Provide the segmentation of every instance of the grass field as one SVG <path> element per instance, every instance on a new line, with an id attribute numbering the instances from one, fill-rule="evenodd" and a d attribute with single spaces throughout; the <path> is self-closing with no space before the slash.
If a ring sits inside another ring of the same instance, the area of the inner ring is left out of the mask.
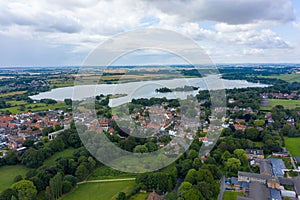
<path id="1" fill-rule="evenodd" d="M 136 175 L 123 172 L 121 172 L 106 166 L 102 166 L 104 167 L 97 168 L 89 177 L 88 180 L 99 180 L 110 179 L 127 178 L 132 178 L 136 177 Z"/>
<path id="2" fill-rule="evenodd" d="M 293 156 L 300 156 L 300 145 L 299 147 L 300 142 L 300 138 L 291 138 L 285 137 L 284 140 L 285 140 L 285 144 L 287 149 L 292 155 Z"/>
<path id="3" fill-rule="evenodd" d="M 26 104 L 25 106 L 25 110 L 23 111 L 21 111 L 21 105 L 24 105 L 24 102 L 10 101 L 11 105 L 16 105 L 18 106 L 13 106 L 9 108 L 6 108 L 0 109 L 1 111 L 5 111 L 7 110 L 11 112 L 12 114 L 16 114 L 22 112 L 35 111 L 39 111 L 53 109 L 61 109 L 67 106 L 63 103 L 59 103 L 51 105 L 49 105 L 42 103 L 38 103 Z"/>
<path id="4" fill-rule="evenodd" d="M 244 196 L 244 194 L 240 192 L 235 192 L 225 191 L 223 196 L 223 200 L 236 200 L 237 198 L 237 196 Z"/>
<path id="5" fill-rule="evenodd" d="M 274 78 L 283 80 L 289 82 L 300 82 L 300 74 L 281 74 L 283 75 L 269 76 L 263 76 L 261 77 L 268 78 Z"/>
<path id="6" fill-rule="evenodd" d="M 6 189 L 10 187 L 13 182 L 13 179 L 18 175 L 22 175 L 23 179 L 25 175 L 29 170 L 29 169 L 23 166 L 19 165 L 14 165 L 16 166 L 4 166 L 0 167 L 0 192 L 1 192 Z"/>
<path id="7" fill-rule="evenodd" d="M 149 195 L 149 193 L 139 193 L 135 195 L 130 198 L 129 200 L 146 200 Z"/>
<path id="8" fill-rule="evenodd" d="M 267 107 L 261 107 L 261 110 L 270 110 L 277 105 L 281 105 L 284 106 L 285 109 L 294 109 L 298 107 L 300 108 L 300 100 L 290 100 L 274 99 L 269 99 L 269 106 Z"/>
<path id="9" fill-rule="evenodd" d="M 46 166 L 50 166 L 55 164 L 55 160 L 60 157 L 67 157 L 72 156 L 73 152 L 74 154 L 75 149 L 71 148 L 68 148 L 61 152 L 58 152 L 53 155 L 49 158 L 44 161 L 44 165 Z"/>
<path id="10" fill-rule="evenodd" d="M 95 183 L 88 183 L 79 185 L 74 191 L 61 198 L 63 200 L 83 200 L 81 199 L 97 200 L 101 199 L 105 200 L 109 200 L 114 199 L 116 198 L 119 192 L 124 192 L 128 194 L 133 188 L 135 183 L 135 181 L 121 181 L 119 182 Z"/>

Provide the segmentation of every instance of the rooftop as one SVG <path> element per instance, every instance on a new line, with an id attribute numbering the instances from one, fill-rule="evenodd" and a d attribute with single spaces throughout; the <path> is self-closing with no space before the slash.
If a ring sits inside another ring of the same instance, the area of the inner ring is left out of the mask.
<path id="1" fill-rule="evenodd" d="M 246 172 L 240 172 L 239 170 L 238 175 L 239 176 L 241 176 L 254 178 L 258 179 L 269 180 L 271 177 L 267 175 L 254 173 Z"/>
<path id="2" fill-rule="evenodd" d="M 284 173 L 283 170 L 287 168 L 286 167 L 282 159 L 270 158 L 267 159 L 271 162 L 272 167 L 273 175 L 277 177 L 284 177 Z"/>
<path id="3" fill-rule="evenodd" d="M 250 186 L 249 197 L 255 200 L 269 200 L 270 196 L 270 193 L 267 187 L 266 186 L 266 185 L 260 183 L 252 182 L 254 183 L 250 183 Z"/>
<path id="4" fill-rule="evenodd" d="M 273 200 L 282 200 L 280 191 L 275 189 L 270 189 L 270 198 Z"/>
<path id="5" fill-rule="evenodd" d="M 246 153 L 248 154 L 259 155 L 264 155 L 263 150 L 251 149 L 246 149 Z"/>

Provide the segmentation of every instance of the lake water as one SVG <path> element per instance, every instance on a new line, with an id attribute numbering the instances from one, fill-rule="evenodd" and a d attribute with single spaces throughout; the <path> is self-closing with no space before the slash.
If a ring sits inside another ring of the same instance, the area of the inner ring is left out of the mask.
<path id="1" fill-rule="evenodd" d="M 164 87 L 173 88 L 188 86 L 192 86 L 199 87 L 199 90 L 205 90 L 209 89 L 213 90 L 226 89 L 240 88 L 255 87 L 268 87 L 268 85 L 248 82 L 244 80 L 230 80 L 222 79 L 217 75 L 210 75 L 203 78 L 181 78 L 169 80 L 158 80 L 144 81 L 114 84 L 86 85 L 77 86 L 69 87 L 57 88 L 47 92 L 43 92 L 33 96 L 30 96 L 31 99 L 38 100 L 48 98 L 57 100 L 62 101 L 67 98 L 70 98 L 74 100 L 80 100 L 85 98 L 92 97 L 102 94 L 106 95 L 111 94 L 127 94 L 127 96 L 113 99 L 110 102 L 110 106 L 114 107 L 131 101 L 134 98 L 148 98 L 155 97 L 160 98 L 164 97 L 171 98 L 176 98 L 185 99 L 189 95 L 193 94 L 194 95 L 198 93 L 198 91 L 179 92 L 165 93 L 159 93 L 155 92 L 155 89 Z"/>

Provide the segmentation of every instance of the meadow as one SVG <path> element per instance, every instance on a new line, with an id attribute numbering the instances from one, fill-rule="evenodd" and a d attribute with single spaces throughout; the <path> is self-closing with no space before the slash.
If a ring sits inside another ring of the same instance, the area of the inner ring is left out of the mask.
<path id="1" fill-rule="evenodd" d="M 281 105 L 286 109 L 291 109 L 300 108 L 300 100 L 292 100 L 276 99 L 269 99 L 269 106 L 267 106 L 261 107 L 261 110 L 270 110 L 277 105 Z"/>
<path id="2" fill-rule="evenodd" d="M 66 195 L 61 198 L 63 200 L 79 200 L 86 199 L 93 200 L 104 199 L 106 200 L 115 199 L 119 193 L 119 192 L 123 192 L 127 194 L 131 192 L 134 187 L 135 181 L 122 181 L 118 182 L 114 182 L 96 183 L 87 183 L 79 185 L 78 186 L 77 188 L 70 193 Z"/>
<path id="3" fill-rule="evenodd" d="M 56 165 L 54 164 L 57 162 L 55 162 L 57 158 L 61 157 L 64 158 L 71 156 L 72 156 L 72 155 L 75 151 L 75 149 L 73 148 L 70 148 L 66 149 L 60 152 L 58 152 L 53 155 L 47 159 L 45 160 L 43 165 L 48 166 Z"/>
<path id="4" fill-rule="evenodd" d="M 300 145 L 299 147 L 300 142 L 300 138 L 294 138 L 284 137 L 285 144 L 287 149 L 292 155 L 293 156 L 300 156 Z"/>
<path id="5" fill-rule="evenodd" d="M 223 196 L 223 200 L 236 200 L 237 198 L 237 196 L 244 196 L 244 194 L 240 192 L 237 192 L 225 191 Z"/>
<path id="6" fill-rule="evenodd" d="M 29 168 L 27 168 L 21 165 L 14 165 L 12 166 L 4 166 L 0 167 L 0 192 L 8 188 L 12 185 L 14 179 L 17 175 L 21 175 L 24 179 L 25 174 L 29 171 Z"/>
<path id="7" fill-rule="evenodd" d="M 29 104 L 23 101 L 9 101 L 10 104 L 11 102 L 12 107 L 0 109 L 0 111 L 5 111 L 7 110 L 13 114 L 15 114 L 23 112 L 27 112 L 31 111 L 31 112 L 47 110 L 52 109 L 50 110 L 57 109 L 61 109 L 66 107 L 67 106 L 63 103 L 52 104 L 38 103 L 33 103 Z M 21 106 L 24 106 L 24 109 L 21 108 Z"/>

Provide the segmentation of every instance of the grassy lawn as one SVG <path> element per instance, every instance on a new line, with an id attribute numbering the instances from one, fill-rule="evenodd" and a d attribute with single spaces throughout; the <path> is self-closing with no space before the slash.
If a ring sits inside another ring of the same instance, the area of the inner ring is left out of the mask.
<path id="1" fill-rule="evenodd" d="M 55 161 L 57 158 L 62 157 L 67 157 L 72 156 L 72 155 L 75 150 L 76 149 L 70 148 L 66 149 L 61 152 L 58 152 L 53 155 L 49 158 L 44 161 L 44 165 L 46 166 L 50 166 L 55 165 L 56 162 Z"/>
<path id="2" fill-rule="evenodd" d="M 284 106 L 285 109 L 295 109 L 296 107 L 300 107 L 300 100 L 290 100 L 274 99 L 269 99 L 269 107 L 261 107 L 261 110 L 270 110 L 277 105 L 281 105 Z"/>
<path id="3" fill-rule="evenodd" d="M 123 172 L 121 172 L 119 171 L 106 166 L 101 166 L 103 167 L 98 168 L 89 176 L 88 180 L 99 180 L 110 179 L 127 178 L 132 178 L 136 177 L 136 175 Z"/>
<path id="4" fill-rule="evenodd" d="M 65 107 L 67 106 L 63 103 L 59 103 L 51 105 L 49 105 L 42 103 L 38 103 L 26 104 L 25 106 L 25 110 L 23 111 L 21 111 L 20 106 L 25 104 L 21 101 L 20 102 L 16 101 L 11 101 L 11 103 L 12 107 L 8 108 L 4 108 L 0 110 L 3 111 L 9 110 L 12 114 L 16 114 L 21 112 L 36 111 L 40 111 L 52 109 L 61 109 Z M 14 106 L 15 105 L 17 106 Z"/>
<path id="5" fill-rule="evenodd" d="M 225 191 L 223 196 L 223 200 L 236 200 L 237 198 L 237 196 L 244 196 L 244 194 L 240 192 L 235 192 Z"/>
<path id="6" fill-rule="evenodd" d="M 289 82 L 300 82 L 300 74 L 281 74 L 283 75 L 269 76 L 263 76 L 261 77 L 268 78 L 275 78 L 283 80 Z"/>
<path id="7" fill-rule="evenodd" d="M 72 192 L 61 198 L 64 200 L 80 200 L 84 199 L 95 200 L 101 199 L 106 200 L 115 199 L 117 196 L 119 192 L 124 192 L 128 194 L 133 188 L 135 183 L 135 181 L 121 181 L 119 182 L 96 183 L 88 183 L 80 185 Z"/>
<path id="8" fill-rule="evenodd" d="M 10 187 L 13 182 L 13 179 L 18 175 L 22 175 L 23 179 L 25 175 L 29 170 L 29 169 L 23 166 L 19 165 L 15 165 L 13 166 L 4 166 L 0 167 L 0 192 L 1 192 L 6 189 Z"/>
<path id="9" fill-rule="evenodd" d="M 139 193 L 135 195 L 130 198 L 129 200 L 146 200 L 149 194 L 150 193 Z"/>
<path id="10" fill-rule="evenodd" d="M 285 143 L 287 149 L 292 155 L 293 156 L 300 156 L 300 145 L 299 147 L 300 142 L 300 138 L 292 138 L 284 137 Z"/>

